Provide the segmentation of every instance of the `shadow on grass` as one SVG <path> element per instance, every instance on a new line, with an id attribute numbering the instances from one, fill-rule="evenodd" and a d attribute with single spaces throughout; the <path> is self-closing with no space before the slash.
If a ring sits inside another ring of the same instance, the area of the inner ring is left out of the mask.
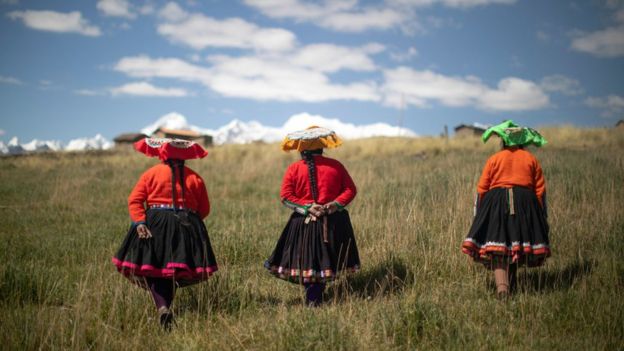
<path id="1" fill-rule="evenodd" d="M 574 261 L 561 269 L 551 270 L 518 270 L 518 287 L 520 291 L 531 292 L 550 292 L 570 289 L 575 283 L 585 276 L 591 274 L 593 265 L 590 261 Z"/>
<path id="2" fill-rule="evenodd" d="M 349 298 L 360 298 L 364 299 L 398 294 L 402 292 L 406 285 L 412 284 L 413 276 L 409 274 L 406 264 L 400 259 L 393 257 L 372 268 L 371 270 L 365 270 L 356 274 L 348 279 L 341 279 L 330 286 L 326 293 L 326 300 L 330 301 L 341 302 Z"/>

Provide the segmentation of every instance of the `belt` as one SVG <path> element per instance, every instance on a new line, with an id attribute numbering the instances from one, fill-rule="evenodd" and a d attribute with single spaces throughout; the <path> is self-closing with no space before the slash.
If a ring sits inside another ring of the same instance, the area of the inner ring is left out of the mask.
<path id="1" fill-rule="evenodd" d="M 176 206 L 175 208 L 170 204 L 151 204 L 147 207 L 149 207 L 149 209 L 170 210 L 185 210 L 195 213 L 197 212 L 193 209 L 181 207 Z"/>

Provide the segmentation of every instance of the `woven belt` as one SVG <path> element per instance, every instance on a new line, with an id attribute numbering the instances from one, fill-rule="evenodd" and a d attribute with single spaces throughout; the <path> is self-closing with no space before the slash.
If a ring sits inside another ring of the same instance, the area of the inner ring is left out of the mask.
<path id="1" fill-rule="evenodd" d="M 152 209 L 170 210 L 174 210 L 174 207 L 170 204 L 151 204 L 150 203 L 149 208 Z M 178 207 L 176 205 L 175 210 L 186 210 L 191 212 L 196 213 L 196 211 L 190 208 Z"/>
<path id="2" fill-rule="evenodd" d="M 510 215 L 515 215 L 514 196 L 513 192 L 513 188 L 508 188 L 507 192 L 508 194 L 509 211 Z"/>

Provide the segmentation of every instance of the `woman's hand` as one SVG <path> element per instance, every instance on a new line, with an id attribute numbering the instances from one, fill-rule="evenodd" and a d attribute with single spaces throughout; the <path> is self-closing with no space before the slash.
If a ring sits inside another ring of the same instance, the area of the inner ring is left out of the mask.
<path id="1" fill-rule="evenodd" d="M 324 215 L 325 215 L 325 210 L 323 206 L 319 204 L 313 204 L 308 210 L 309 213 L 311 217 L 312 221 L 316 221 L 316 219 Z"/>
<path id="2" fill-rule="evenodd" d="M 335 201 L 332 201 L 332 202 L 325 204 L 323 207 L 326 213 L 326 214 L 330 215 L 334 213 L 338 210 L 338 207 Z"/>
<path id="3" fill-rule="evenodd" d="M 138 225 L 137 226 L 137 233 L 140 239 L 148 239 L 152 237 L 151 231 L 148 228 L 145 224 L 140 224 Z"/>

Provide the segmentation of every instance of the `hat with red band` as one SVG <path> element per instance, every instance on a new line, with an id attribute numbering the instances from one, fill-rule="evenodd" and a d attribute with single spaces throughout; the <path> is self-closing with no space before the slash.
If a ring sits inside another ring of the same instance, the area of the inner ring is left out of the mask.
<path id="1" fill-rule="evenodd" d="M 185 160 L 202 158 L 208 155 L 208 153 L 202 146 L 195 142 L 181 139 L 161 138 L 144 138 L 134 143 L 134 149 L 150 157 L 158 157 L 161 161 L 172 160 Z"/>

